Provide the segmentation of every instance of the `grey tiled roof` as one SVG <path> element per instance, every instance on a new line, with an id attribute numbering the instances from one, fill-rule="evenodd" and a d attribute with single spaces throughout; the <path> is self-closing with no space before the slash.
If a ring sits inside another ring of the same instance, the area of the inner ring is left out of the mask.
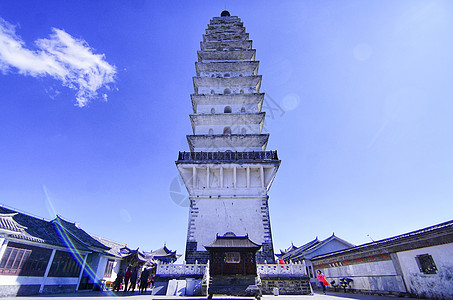
<path id="1" fill-rule="evenodd" d="M 282 259 L 286 260 L 294 257 L 301 254 L 305 251 L 319 244 L 321 242 L 316 237 L 315 239 L 293 250 L 286 253 L 282 256 Z"/>
<path id="2" fill-rule="evenodd" d="M 21 229 L 21 230 L 7 235 L 13 238 L 26 241 L 31 241 L 39 243 L 52 245 L 67 248 L 72 244 L 75 249 L 87 251 L 91 250 L 88 246 L 70 236 L 53 222 L 44 220 L 0 206 L 0 214 L 12 214 L 11 218 L 16 227 Z M 10 222 L 5 224 L 0 222 L 0 228 L 8 230 L 12 226 Z"/>
<path id="3" fill-rule="evenodd" d="M 144 252 L 145 257 L 149 260 L 156 259 L 160 259 L 169 257 L 173 257 L 176 259 L 180 257 L 181 255 L 176 253 L 176 251 L 172 251 L 167 248 L 165 244 L 164 247 L 158 249 L 153 251 L 148 252 Z"/>
<path id="4" fill-rule="evenodd" d="M 97 240 L 83 230 L 78 227 L 75 223 L 72 223 L 62 219 L 59 215 L 57 218 L 51 222 L 58 222 L 66 230 L 77 239 L 83 243 L 89 246 L 99 248 L 103 250 L 109 250 L 110 248 Z"/>
<path id="5" fill-rule="evenodd" d="M 220 248 L 253 248 L 257 249 L 261 248 L 261 245 L 259 245 L 253 242 L 249 239 L 247 235 L 245 236 L 236 236 L 232 233 L 228 233 L 223 236 L 217 236 L 216 240 L 212 243 L 209 245 L 203 246 L 207 249 Z"/>
<path id="6" fill-rule="evenodd" d="M 152 251 L 146 254 L 153 256 L 154 257 L 164 257 L 170 255 L 176 254 L 176 251 L 172 251 L 170 250 L 165 246 L 161 248 L 154 251 Z"/>
<path id="7" fill-rule="evenodd" d="M 444 237 L 444 242 L 453 242 L 453 220 L 452 220 L 435 225 L 431 226 L 407 233 L 384 239 L 364 244 L 335 252 L 314 257 L 313 260 L 316 260 L 339 255 L 347 255 L 355 253 L 362 253 L 374 251 L 384 251 L 388 252 L 391 248 L 402 250 L 413 249 L 422 246 L 429 246 L 433 243 L 440 243 L 433 238 Z M 433 240 L 430 243 L 429 239 Z"/>
<path id="8" fill-rule="evenodd" d="M 93 236 L 91 237 L 95 239 L 110 249 L 106 250 L 105 249 L 105 253 L 112 255 L 116 257 L 120 258 L 123 256 L 120 251 L 124 246 L 125 248 L 125 244 L 123 244 L 116 242 L 103 238 L 95 236 Z"/>

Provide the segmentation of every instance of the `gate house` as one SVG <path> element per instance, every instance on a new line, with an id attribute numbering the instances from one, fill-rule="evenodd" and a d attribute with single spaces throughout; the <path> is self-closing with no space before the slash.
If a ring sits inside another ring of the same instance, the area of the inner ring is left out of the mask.
<path id="1" fill-rule="evenodd" d="M 217 236 L 216 240 L 211 244 L 204 247 L 209 251 L 211 259 L 210 264 L 210 275 L 256 275 L 256 252 L 262 247 L 254 243 L 248 238 L 248 235 L 244 236 L 236 236 L 234 233 L 230 232 L 222 236 Z"/>

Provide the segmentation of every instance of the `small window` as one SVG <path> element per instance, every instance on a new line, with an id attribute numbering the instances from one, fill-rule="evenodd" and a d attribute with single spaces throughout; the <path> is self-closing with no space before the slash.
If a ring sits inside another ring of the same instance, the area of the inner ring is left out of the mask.
<path id="1" fill-rule="evenodd" d="M 211 114 L 215 114 L 215 108 L 211 108 Z"/>
<path id="2" fill-rule="evenodd" d="M 215 92 L 213 89 L 209 92 L 212 94 L 216 93 Z"/>
<path id="3" fill-rule="evenodd" d="M 214 129 L 210 128 L 208 133 L 209 135 L 213 135 L 213 130 Z"/>
<path id="4" fill-rule="evenodd" d="M 438 270 L 433 259 L 431 255 L 427 254 L 423 254 L 421 255 L 417 255 L 415 258 L 418 266 L 421 272 L 425 274 L 436 274 Z"/>
<path id="5" fill-rule="evenodd" d="M 215 77 L 215 74 L 212 74 L 211 77 Z"/>
<path id="6" fill-rule="evenodd" d="M 223 134 L 231 134 L 231 128 L 229 127 L 225 127 L 223 131 Z"/>
<path id="7" fill-rule="evenodd" d="M 241 89 L 240 92 L 242 94 L 244 94 L 244 89 Z"/>
<path id="8" fill-rule="evenodd" d="M 242 134 L 246 134 L 246 128 L 242 128 L 241 133 Z"/>
<path id="9" fill-rule="evenodd" d="M 229 73 L 225 73 L 224 76 L 225 77 L 230 77 L 230 74 Z"/>
<path id="10" fill-rule="evenodd" d="M 242 107 L 241 109 L 241 113 L 245 113 L 246 112 L 245 107 Z"/>
<path id="11" fill-rule="evenodd" d="M 225 88 L 224 90 L 224 94 L 231 94 L 231 90 L 229 88 Z"/>
<path id="12" fill-rule="evenodd" d="M 238 252 L 225 252 L 225 263 L 240 263 L 241 259 L 240 258 L 240 253 Z"/>
<path id="13" fill-rule="evenodd" d="M 111 260 L 109 259 L 106 265 L 106 266 L 104 274 L 104 278 L 110 278 L 112 274 L 114 264 L 114 260 Z"/>
<path id="14" fill-rule="evenodd" d="M 239 73 L 239 77 L 242 77 L 244 75 L 240 74 Z"/>
<path id="15" fill-rule="evenodd" d="M 232 111 L 231 107 L 230 106 L 226 106 L 224 109 L 224 113 L 231 113 Z"/>

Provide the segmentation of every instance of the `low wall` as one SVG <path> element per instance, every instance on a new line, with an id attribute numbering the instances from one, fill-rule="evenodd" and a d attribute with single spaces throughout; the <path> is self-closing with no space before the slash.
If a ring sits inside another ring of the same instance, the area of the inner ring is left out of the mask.
<path id="1" fill-rule="evenodd" d="M 284 295 L 307 295 L 312 294 L 312 290 L 310 285 L 310 281 L 309 277 L 305 276 L 293 276 L 285 275 L 287 276 L 271 275 L 264 275 L 260 276 L 261 280 L 261 288 L 263 294 L 273 294 L 274 288 L 278 288 L 279 294 Z"/>
<path id="2" fill-rule="evenodd" d="M 307 275 L 303 264 L 257 264 L 257 272 L 259 275 L 286 276 L 305 276 Z"/>
<path id="3" fill-rule="evenodd" d="M 0 277 L 0 297 L 26 296 L 39 294 L 40 287 L 44 284 L 44 287 L 42 291 L 43 294 L 74 292 L 77 286 L 78 278 L 68 277 L 49 277 L 45 279 L 43 277 L 25 276 L 10 276 L 4 275 Z"/>
<path id="4" fill-rule="evenodd" d="M 182 277 L 203 276 L 207 267 L 207 264 L 158 264 L 157 266 L 156 275 L 162 277 Z"/>
<path id="5" fill-rule="evenodd" d="M 347 277 L 354 281 L 349 285 L 352 289 L 360 292 L 373 293 L 382 293 L 398 295 L 403 295 L 406 291 L 405 285 L 402 276 L 398 274 L 390 255 L 388 255 L 380 260 L 359 262 L 347 265 L 339 265 L 321 268 L 328 282 L 335 280 L 336 284 L 340 283 L 340 279 Z"/>
<path id="6" fill-rule="evenodd" d="M 26 296 L 38 294 L 40 287 L 39 283 L 38 285 L 0 285 L 0 297 L 9 297 L 22 296 Z"/>
<path id="7" fill-rule="evenodd" d="M 257 264 L 257 273 L 260 277 L 262 286 L 262 290 L 264 294 L 272 294 L 275 288 L 279 288 L 279 293 L 283 295 L 302 295 L 311 294 L 312 292 L 309 282 L 309 277 L 306 275 L 304 266 L 301 264 Z M 154 287 L 152 293 L 156 295 L 166 295 L 170 280 L 195 280 L 195 284 L 196 288 L 192 291 L 185 291 L 197 295 L 204 293 L 199 287 L 208 269 L 208 264 L 158 264 L 156 274 Z"/>

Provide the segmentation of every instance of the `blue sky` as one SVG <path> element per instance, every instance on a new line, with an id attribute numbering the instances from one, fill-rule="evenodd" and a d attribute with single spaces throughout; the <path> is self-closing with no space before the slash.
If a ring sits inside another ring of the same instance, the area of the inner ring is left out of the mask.
<path id="1" fill-rule="evenodd" d="M 87 231 L 144 250 L 157 249 L 164 243 L 182 253 L 185 247 L 188 208 L 170 197 L 170 191 L 179 193 L 175 163 L 178 152 L 189 149 L 184 135 L 191 133 L 190 121 L 192 84 L 200 41 L 210 19 L 226 8 L 242 19 L 256 50 L 263 79 L 261 90 L 267 94 L 265 108 L 267 112 L 266 130 L 271 134 L 267 149 L 278 150 L 282 163 L 270 192 L 270 211 L 275 251 L 292 243 L 300 245 L 316 237 L 325 238 L 333 234 L 356 244 L 384 238 L 452 219 L 453 203 L 453 100 L 453 3 L 449 1 L 268 1 L 197 1 L 17 1 L 0 1 L 0 203 L 50 220 L 56 213 L 69 220 L 77 222 Z"/>

